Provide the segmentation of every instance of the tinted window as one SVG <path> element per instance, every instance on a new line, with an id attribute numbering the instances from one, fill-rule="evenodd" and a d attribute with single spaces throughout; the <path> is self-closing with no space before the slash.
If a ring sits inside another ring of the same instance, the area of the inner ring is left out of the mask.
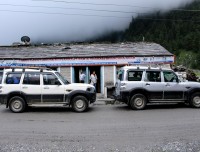
<path id="1" fill-rule="evenodd" d="M 44 85 L 58 85 L 58 82 L 60 84 L 57 78 L 54 74 L 50 73 L 46 73 L 48 74 L 43 74 L 43 81 Z"/>
<path id="2" fill-rule="evenodd" d="M 38 73 L 25 73 L 24 80 L 23 79 L 23 84 L 36 85 L 40 85 L 40 74 Z"/>
<path id="3" fill-rule="evenodd" d="M 19 73 L 8 73 L 8 74 L 6 78 L 6 84 L 19 84 L 20 83 L 21 75 L 23 74 Z"/>
<path id="4" fill-rule="evenodd" d="M 156 82 L 161 82 L 161 80 L 160 71 L 146 71 L 145 80 L 145 81 Z"/>
<path id="5" fill-rule="evenodd" d="M 141 71 L 128 71 L 128 81 L 141 81 L 142 77 L 142 73 L 144 72 Z"/>
<path id="6" fill-rule="evenodd" d="M 2 83 L 3 72 L 0 72 L 0 83 Z"/>

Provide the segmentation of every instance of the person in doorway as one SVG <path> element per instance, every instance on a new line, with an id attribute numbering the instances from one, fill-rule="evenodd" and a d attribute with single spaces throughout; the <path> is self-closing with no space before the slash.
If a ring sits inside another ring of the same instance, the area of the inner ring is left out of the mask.
<path id="1" fill-rule="evenodd" d="M 90 84 L 94 86 L 96 89 L 97 78 L 97 76 L 94 70 L 90 76 Z"/>
<path id="2" fill-rule="evenodd" d="M 80 74 L 79 80 L 80 78 L 80 83 L 84 83 L 85 82 L 85 78 L 86 76 L 82 71 Z"/>

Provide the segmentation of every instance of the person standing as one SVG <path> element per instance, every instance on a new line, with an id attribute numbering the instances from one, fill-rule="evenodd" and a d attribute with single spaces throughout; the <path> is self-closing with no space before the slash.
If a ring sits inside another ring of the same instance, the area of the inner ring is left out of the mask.
<path id="1" fill-rule="evenodd" d="M 94 70 L 90 76 L 90 84 L 94 86 L 96 89 L 97 78 L 97 76 Z"/>
<path id="2" fill-rule="evenodd" d="M 86 76 L 82 71 L 79 78 L 80 79 L 80 83 L 84 83 L 85 82 L 85 78 Z"/>

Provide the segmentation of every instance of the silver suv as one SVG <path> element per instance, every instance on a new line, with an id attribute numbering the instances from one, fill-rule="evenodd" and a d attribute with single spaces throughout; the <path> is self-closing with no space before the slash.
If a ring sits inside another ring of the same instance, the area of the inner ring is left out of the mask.
<path id="1" fill-rule="evenodd" d="M 70 84 L 59 72 L 48 69 L 38 68 L 13 68 L 11 69 L 4 69 L 3 74 L 2 80 L 0 86 L 0 104 L 6 104 L 6 108 L 10 107 L 8 108 L 13 112 L 17 113 L 22 112 L 29 106 L 48 105 L 48 106 L 52 105 L 53 106 L 57 105 L 64 106 L 71 106 L 75 112 L 82 112 L 87 110 L 90 103 L 95 102 L 96 98 L 96 92 L 94 86 L 89 84 L 73 83 Z"/>
<path id="2" fill-rule="evenodd" d="M 133 109 L 144 109 L 147 103 L 176 103 L 180 102 L 189 103 L 192 107 L 199 108 L 200 106 L 200 82 L 181 82 L 176 74 L 172 69 L 164 68 L 153 68 L 146 66 L 126 66 L 121 68 L 118 72 L 118 80 L 115 87 L 115 98 L 120 101 L 126 103 Z"/>

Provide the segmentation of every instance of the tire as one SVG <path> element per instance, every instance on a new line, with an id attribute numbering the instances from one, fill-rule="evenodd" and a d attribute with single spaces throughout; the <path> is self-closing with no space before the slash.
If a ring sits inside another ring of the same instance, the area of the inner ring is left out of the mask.
<path id="1" fill-rule="evenodd" d="M 18 96 L 14 96 L 16 97 L 12 97 L 9 101 L 9 108 L 12 112 L 16 113 L 20 113 L 24 111 L 26 107 L 26 103 L 25 103 L 24 99 Z"/>
<path id="2" fill-rule="evenodd" d="M 129 105 L 132 109 L 137 110 L 141 110 L 145 108 L 147 103 L 147 98 L 142 94 L 134 94 L 136 95 L 132 96 L 131 101 L 130 99 Z"/>
<path id="3" fill-rule="evenodd" d="M 76 112 L 83 112 L 87 110 L 88 108 L 88 102 L 87 98 L 86 98 L 83 96 L 77 96 L 73 98 L 72 101 L 72 109 Z"/>
<path id="4" fill-rule="evenodd" d="M 191 96 L 189 103 L 192 107 L 196 108 L 200 108 L 200 92 L 195 92 L 197 93 L 193 93 Z"/>

